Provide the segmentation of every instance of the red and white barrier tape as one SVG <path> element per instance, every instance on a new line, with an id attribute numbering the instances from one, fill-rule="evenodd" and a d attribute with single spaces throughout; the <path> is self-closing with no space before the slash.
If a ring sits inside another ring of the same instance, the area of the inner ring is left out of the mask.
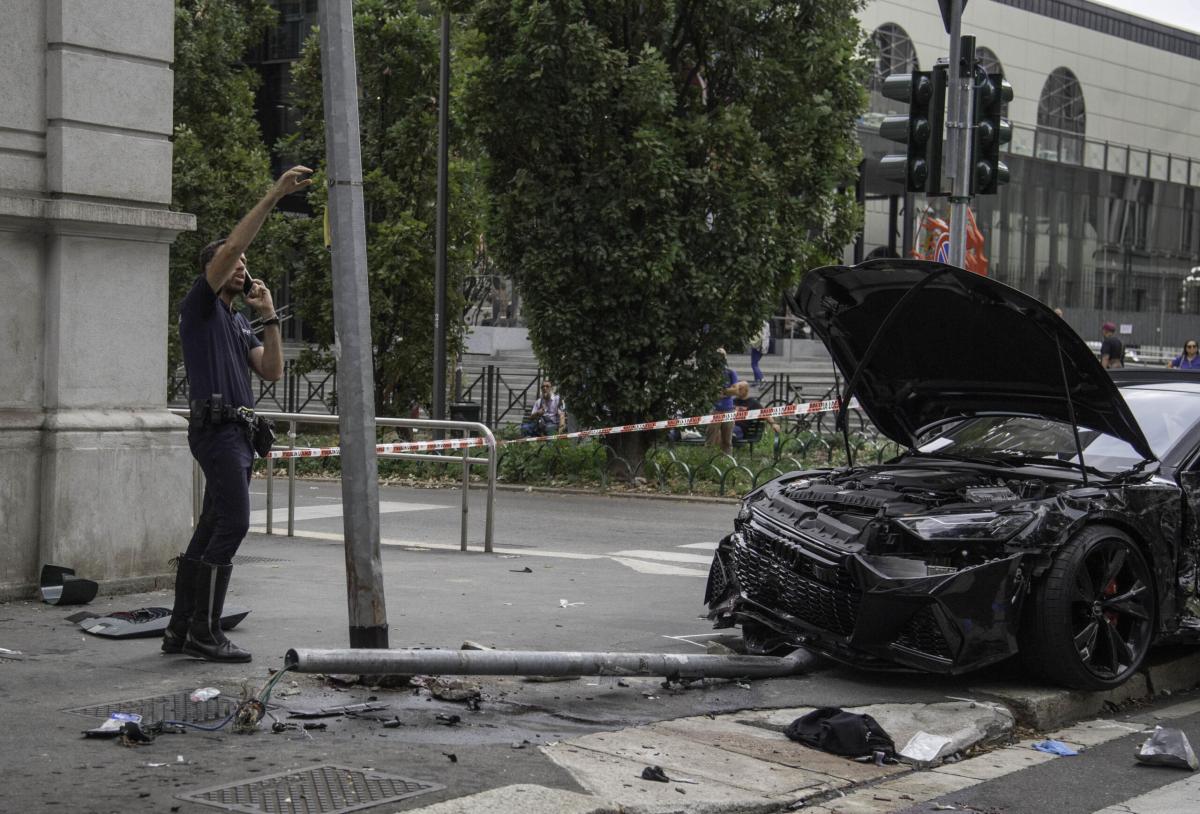
<path id="1" fill-rule="evenodd" d="M 836 411 L 840 406 L 840 400 L 833 399 L 750 410 L 741 409 L 720 413 L 586 430 L 548 436 L 528 437 L 499 441 L 498 445 L 593 437 L 661 429 L 684 428 L 771 417 L 782 417 Z M 486 446 L 486 439 L 481 437 L 380 444 L 375 448 L 378 454 L 465 449 Z M 303 448 L 270 451 L 267 458 L 275 459 L 340 456 L 340 447 L 323 448 Z"/>

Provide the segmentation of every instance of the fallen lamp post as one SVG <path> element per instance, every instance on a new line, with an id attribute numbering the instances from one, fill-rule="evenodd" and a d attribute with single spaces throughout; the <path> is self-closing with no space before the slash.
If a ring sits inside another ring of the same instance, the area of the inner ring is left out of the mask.
<path id="1" fill-rule="evenodd" d="M 593 676 L 641 676 L 662 677 L 673 680 L 695 680 L 703 678 L 764 678 L 796 675 L 809 672 L 821 658 L 810 651 L 799 649 L 785 656 L 779 656 L 553 651 L 501 651 L 497 650 L 379 649 L 359 648 L 355 649 L 289 649 L 285 656 L 285 669 L 303 673 L 338 673 L 372 675 L 430 675 Z"/>

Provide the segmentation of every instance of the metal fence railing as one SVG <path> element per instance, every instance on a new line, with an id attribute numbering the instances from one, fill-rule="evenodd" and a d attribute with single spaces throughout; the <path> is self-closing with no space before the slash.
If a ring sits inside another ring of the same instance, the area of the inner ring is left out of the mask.
<path id="1" fill-rule="evenodd" d="M 477 435 L 485 440 L 487 457 L 472 457 L 468 448 L 459 453 L 445 454 L 411 452 L 395 453 L 377 453 L 382 458 L 455 464 L 461 461 L 463 467 L 460 542 L 460 550 L 467 551 L 470 479 L 470 467 L 476 465 L 487 466 L 484 551 L 492 553 L 494 534 L 494 505 L 498 468 L 498 446 L 494 435 L 486 425 L 475 422 L 379 417 L 374 420 L 381 427 L 424 429 L 461 434 L 463 438 Z M 298 424 L 315 424 L 338 425 L 338 415 L 284 413 L 256 411 L 260 415 L 287 426 L 287 445 L 277 445 L 274 449 L 294 449 Z M 288 458 L 287 537 L 295 534 L 295 500 L 296 458 Z M 267 489 L 265 533 L 273 535 L 275 459 L 268 458 L 266 464 Z M 201 510 L 204 477 L 197 462 L 193 461 L 193 521 L 198 520 Z M 187 416 L 188 410 L 172 409 L 172 413 Z"/>

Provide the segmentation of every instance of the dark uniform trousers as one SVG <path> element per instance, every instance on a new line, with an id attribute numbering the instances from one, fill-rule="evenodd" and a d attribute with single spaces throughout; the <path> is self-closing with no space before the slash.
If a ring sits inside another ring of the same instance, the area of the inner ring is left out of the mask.
<path id="1" fill-rule="evenodd" d="M 254 453 L 244 425 L 238 421 L 223 424 L 194 426 L 189 429 L 188 438 L 191 451 L 203 471 L 206 481 L 201 515 L 184 556 L 215 565 L 229 565 L 248 530 L 250 513 L 249 486 Z"/>

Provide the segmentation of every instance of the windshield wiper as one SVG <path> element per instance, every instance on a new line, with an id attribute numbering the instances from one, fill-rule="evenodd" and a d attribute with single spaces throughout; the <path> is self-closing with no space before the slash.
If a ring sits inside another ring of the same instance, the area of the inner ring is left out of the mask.
<path id="1" fill-rule="evenodd" d="M 1033 464 L 1088 472 L 1107 480 L 1113 477 L 1112 474 L 1088 465 L 1082 465 L 1073 459 L 1064 459 L 1052 456 L 1035 455 L 1017 452 L 1002 454 L 1003 458 L 1014 465 L 1018 463 L 1025 464 Z"/>
<path id="2" fill-rule="evenodd" d="M 911 449 L 906 453 L 925 458 L 935 458 L 967 463 L 976 463 L 997 466 L 1012 467 L 1016 465 L 1012 460 L 1006 457 L 976 455 L 972 456 L 964 455 L 959 455 L 938 451 L 927 452 L 915 449 Z"/>

